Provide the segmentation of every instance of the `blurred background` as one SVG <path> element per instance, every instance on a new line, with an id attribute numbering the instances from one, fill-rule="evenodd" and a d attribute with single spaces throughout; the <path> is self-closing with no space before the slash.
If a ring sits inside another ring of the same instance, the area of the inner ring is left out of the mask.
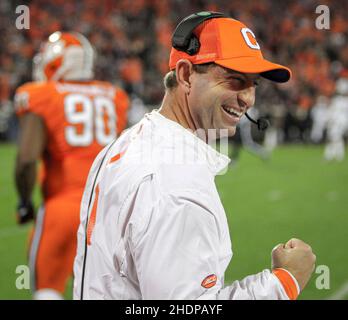
<path id="1" fill-rule="evenodd" d="M 254 127 L 246 126 L 245 133 L 234 139 L 231 154 L 233 162 L 227 174 L 218 178 L 219 190 L 228 215 L 235 254 L 225 280 L 231 281 L 269 267 L 270 252 L 274 245 L 293 236 L 299 237 L 311 244 L 318 257 L 318 264 L 328 266 L 330 270 L 330 289 L 319 289 L 316 280 L 320 273 L 315 274 L 308 288 L 300 297 L 306 299 L 348 298 L 348 260 L 346 246 L 348 242 L 348 163 L 344 155 L 348 120 L 348 21 L 345 16 L 348 9 L 348 1 L 331 0 L 318 2 L 313 0 L 291 1 L 261 0 L 257 1 L 163 0 L 145 0 L 17 1 L 1 0 L 0 5 L 0 159 L 1 163 L 0 208 L 0 299 L 29 298 L 29 292 L 15 288 L 16 265 L 26 264 L 26 242 L 28 227 L 16 227 L 14 216 L 16 198 L 14 188 L 13 173 L 18 127 L 13 107 L 13 95 L 18 86 L 31 80 L 32 59 L 43 41 L 54 31 L 78 31 L 85 35 L 97 49 L 96 78 L 112 82 L 124 88 L 131 96 L 130 124 L 135 123 L 145 112 L 159 107 L 163 94 L 163 76 L 167 73 L 172 31 L 180 20 L 191 13 L 204 10 L 221 11 L 244 22 L 255 34 L 266 58 L 290 67 L 293 73 L 292 81 L 279 85 L 264 81 L 258 87 L 254 114 L 268 117 L 272 126 L 262 135 Z M 15 26 L 15 7 L 24 3 L 30 8 L 30 30 L 18 30 Z M 316 13 L 317 6 L 325 4 L 330 10 L 330 29 L 317 29 L 315 22 L 320 14 Z M 39 206 L 40 196 L 37 191 L 36 202 Z M 67 298 L 72 296 L 67 288 Z"/>

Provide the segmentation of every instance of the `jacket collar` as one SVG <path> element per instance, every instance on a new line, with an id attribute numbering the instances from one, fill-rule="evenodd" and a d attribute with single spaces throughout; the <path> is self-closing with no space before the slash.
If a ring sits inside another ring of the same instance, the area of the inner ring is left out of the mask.
<path id="1" fill-rule="evenodd" d="M 225 169 L 230 161 L 229 157 L 217 151 L 211 146 L 201 139 L 195 134 L 189 130 L 185 128 L 178 123 L 167 118 L 158 112 L 158 110 L 153 110 L 152 112 L 145 115 L 146 118 L 153 122 L 157 129 L 157 130 L 161 131 L 161 135 L 166 137 L 170 137 L 175 140 L 175 145 L 179 147 L 179 144 L 185 144 L 185 147 L 188 147 L 189 152 L 193 152 L 195 158 L 197 162 L 202 163 L 202 161 L 207 164 L 210 170 L 214 176 Z"/>

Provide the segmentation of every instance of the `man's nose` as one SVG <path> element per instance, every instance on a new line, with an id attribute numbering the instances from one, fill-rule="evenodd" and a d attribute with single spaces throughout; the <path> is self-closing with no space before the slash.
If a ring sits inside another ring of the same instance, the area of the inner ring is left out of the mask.
<path id="1" fill-rule="evenodd" d="M 239 104 L 242 108 L 247 110 L 253 106 L 255 102 L 255 88 L 254 86 L 250 86 L 246 88 L 245 88 L 238 93 L 238 102 Z"/>

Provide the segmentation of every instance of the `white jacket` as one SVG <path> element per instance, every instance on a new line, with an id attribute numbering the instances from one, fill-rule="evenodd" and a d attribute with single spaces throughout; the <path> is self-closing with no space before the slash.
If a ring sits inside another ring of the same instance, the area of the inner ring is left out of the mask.
<path id="1" fill-rule="evenodd" d="M 74 266 L 74 299 L 81 299 L 81 287 L 83 281 L 83 299 L 289 299 L 279 279 L 267 269 L 258 274 L 249 276 L 228 286 L 224 286 L 224 273 L 232 257 L 231 243 L 227 219 L 214 182 L 215 175 L 228 165 L 229 159 L 216 151 L 203 141 L 178 124 L 153 111 L 145 116 L 138 124 L 128 130 L 113 144 L 106 147 L 97 157 L 90 171 L 81 205 L 81 221 L 78 233 L 78 246 Z"/>

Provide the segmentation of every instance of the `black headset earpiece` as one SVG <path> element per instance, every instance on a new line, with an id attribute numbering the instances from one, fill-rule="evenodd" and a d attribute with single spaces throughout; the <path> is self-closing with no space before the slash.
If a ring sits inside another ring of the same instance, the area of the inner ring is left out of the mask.
<path id="1" fill-rule="evenodd" d="M 203 22 L 210 19 L 228 17 L 225 14 L 217 12 L 203 11 L 204 12 L 195 13 L 187 17 L 180 22 L 176 28 L 173 34 L 172 39 L 172 46 L 176 49 L 187 53 L 190 55 L 195 55 L 198 51 L 200 47 L 200 43 L 197 37 L 193 33 L 194 29 L 198 26 Z"/>
<path id="2" fill-rule="evenodd" d="M 186 50 L 186 52 L 190 55 L 194 55 L 198 52 L 200 47 L 200 43 L 197 37 L 193 34 L 192 34 L 191 38 L 190 38 L 188 46 Z"/>

